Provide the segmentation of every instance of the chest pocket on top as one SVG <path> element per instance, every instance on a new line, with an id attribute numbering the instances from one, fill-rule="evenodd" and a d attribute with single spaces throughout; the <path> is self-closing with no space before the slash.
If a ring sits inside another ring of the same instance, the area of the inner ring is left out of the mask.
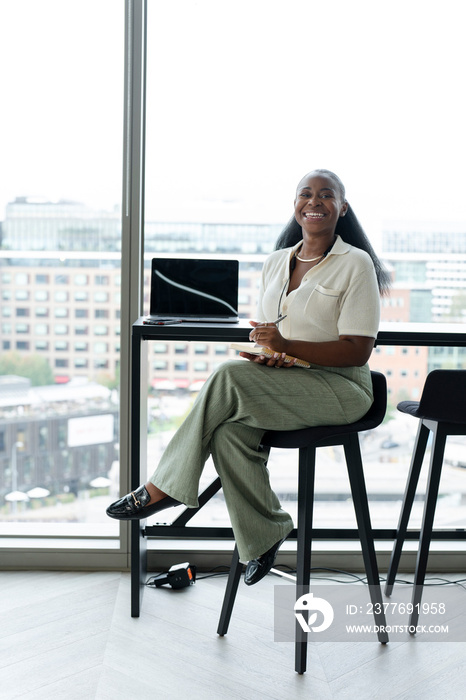
<path id="1" fill-rule="evenodd" d="M 326 288 L 320 285 L 316 285 L 309 298 L 305 306 L 305 314 L 312 319 L 324 321 L 336 321 L 339 310 L 339 299 L 341 292 L 337 290 Z"/>

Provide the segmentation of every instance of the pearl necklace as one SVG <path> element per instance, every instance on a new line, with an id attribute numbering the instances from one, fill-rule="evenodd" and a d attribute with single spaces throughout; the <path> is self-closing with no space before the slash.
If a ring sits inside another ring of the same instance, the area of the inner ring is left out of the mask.
<path id="1" fill-rule="evenodd" d="M 302 262 L 307 263 L 314 262 L 323 258 L 326 257 L 331 250 L 336 240 L 336 235 L 332 243 L 326 251 L 322 254 L 314 258 L 310 259 L 306 259 L 302 258 L 296 253 L 295 254 L 296 259 Z"/>
<path id="2" fill-rule="evenodd" d="M 313 262 L 320 259 L 320 258 L 324 257 L 325 254 L 321 254 L 320 256 L 310 259 L 304 259 L 300 257 L 296 254 L 296 259 L 302 262 L 306 263 Z"/>

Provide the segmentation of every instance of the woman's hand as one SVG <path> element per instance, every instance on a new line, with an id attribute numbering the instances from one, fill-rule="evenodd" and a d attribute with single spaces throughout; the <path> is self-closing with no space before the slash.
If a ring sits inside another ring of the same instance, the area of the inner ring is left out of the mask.
<path id="1" fill-rule="evenodd" d="M 264 364 L 270 367 L 274 367 L 278 368 L 282 367 L 287 368 L 293 367 L 296 363 L 296 358 L 291 358 L 286 359 L 286 353 L 274 353 L 273 357 L 268 357 L 264 355 L 255 355 L 248 353 L 244 352 L 240 352 L 239 355 L 244 358 L 252 362 L 260 364 Z"/>
<path id="2" fill-rule="evenodd" d="M 260 323 L 253 321 L 248 322 L 253 326 L 253 330 L 250 332 L 249 339 L 259 345 L 265 346 L 276 352 L 284 352 L 285 350 L 284 346 L 285 340 L 274 323 Z"/>
<path id="3" fill-rule="evenodd" d="M 255 355 L 241 351 L 240 356 L 250 361 L 269 366 L 278 368 L 282 367 L 289 368 L 294 366 L 296 362 L 296 358 L 286 359 L 286 352 L 280 349 L 285 345 L 285 340 L 278 330 L 277 326 L 272 323 L 270 324 L 260 323 L 253 321 L 248 322 L 254 327 L 250 334 L 249 338 L 257 344 L 268 348 L 273 351 L 273 356 L 269 357 L 262 355 Z"/>

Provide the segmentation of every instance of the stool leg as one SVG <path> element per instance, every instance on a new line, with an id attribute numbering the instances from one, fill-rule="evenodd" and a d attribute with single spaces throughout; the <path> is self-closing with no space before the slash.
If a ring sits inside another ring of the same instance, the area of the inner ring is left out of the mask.
<path id="1" fill-rule="evenodd" d="M 299 474 L 298 497 L 297 556 L 296 599 L 309 592 L 312 542 L 312 527 L 314 494 L 315 466 L 316 450 L 314 446 L 299 449 Z M 297 673 L 302 674 L 306 671 L 307 661 L 307 635 L 297 620 L 295 636 L 295 669 Z M 302 614 L 306 617 L 306 613 Z"/>
<path id="2" fill-rule="evenodd" d="M 409 520 L 414 499 L 428 439 L 430 430 L 420 420 L 417 435 L 414 446 L 413 453 L 401 510 L 394 544 L 389 565 L 385 590 L 385 595 L 390 596 L 392 592 L 406 535 Z"/>
<path id="3" fill-rule="evenodd" d="M 366 487 L 365 482 L 359 442 L 359 437 L 356 433 L 348 435 L 344 443 L 345 455 L 358 528 L 366 574 L 369 586 L 371 600 L 373 605 L 375 623 L 379 629 L 383 627 L 383 631 L 378 631 L 378 638 L 381 643 L 388 643 L 388 636 L 386 632 L 386 624 L 375 549 L 372 532 Z"/>
<path id="4" fill-rule="evenodd" d="M 433 441 L 423 518 L 421 529 L 419 547 L 416 564 L 412 601 L 413 611 L 410 617 L 410 626 L 416 626 L 419 618 L 419 607 L 421 602 L 423 586 L 426 572 L 433 527 L 433 523 L 437 501 L 443 461 L 446 439 L 445 431 L 436 423 L 432 428 L 433 436 Z"/>
<path id="5" fill-rule="evenodd" d="M 239 554 L 236 544 L 231 562 L 230 569 L 221 612 L 217 632 L 220 636 L 224 636 L 227 632 L 234 604 L 239 583 L 242 571 L 242 565 L 239 560 Z"/>

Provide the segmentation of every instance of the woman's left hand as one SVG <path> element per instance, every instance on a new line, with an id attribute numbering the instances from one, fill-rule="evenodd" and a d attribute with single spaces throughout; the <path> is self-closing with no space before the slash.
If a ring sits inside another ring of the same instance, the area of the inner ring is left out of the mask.
<path id="1" fill-rule="evenodd" d="M 252 362 L 259 364 L 263 364 L 272 367 L 281 368 L 279 367 L 290 368 L 296 364 L 296 358 L 291 358 L 284 353 L 275 353 L 271 358 L 264 355 L 255 355 L 244 352 L 239 352 L 240 356 Z"/>

